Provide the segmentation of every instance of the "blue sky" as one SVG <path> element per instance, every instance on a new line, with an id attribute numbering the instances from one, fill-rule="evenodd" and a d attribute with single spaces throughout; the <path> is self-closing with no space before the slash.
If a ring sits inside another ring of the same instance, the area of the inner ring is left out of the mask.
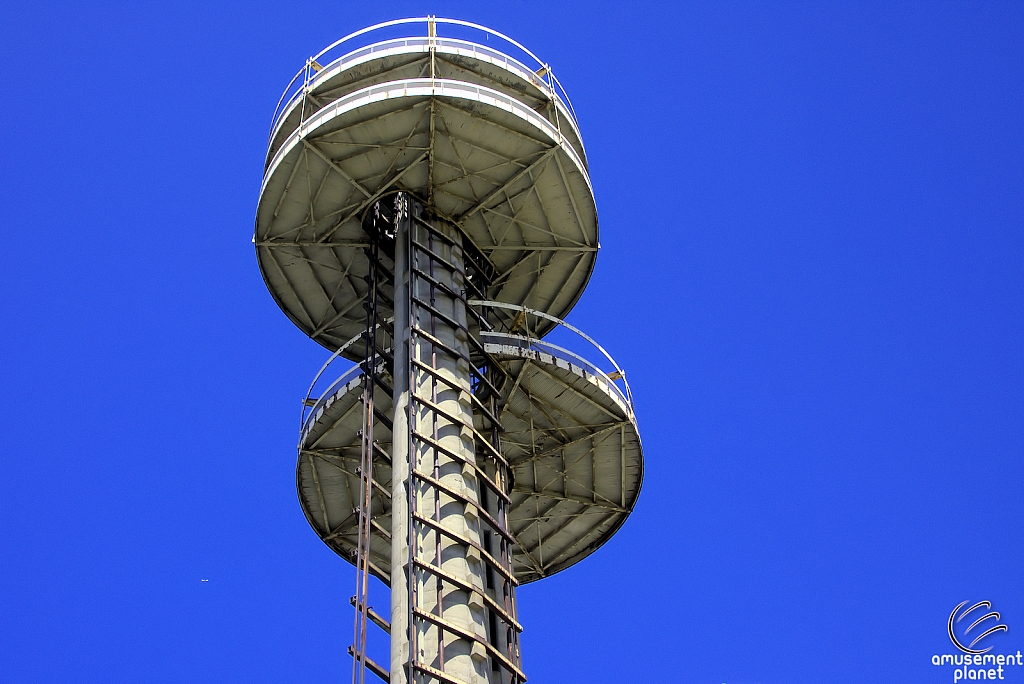
<path id="1" fill-rule="evenodd" d="M 579 113 L 600 214 L 602 248 L 590 287 L 568 319 L 600 341 L 629 373 L 645 448 L 646 479 L 636 511 L 613 540 L 577 567 L 519 591 L 525 669 L 532 683 L 649 681 L 731 683 L 951 681 L 951 669 L 930 666 L 931 655 L 952 652 L 944 621 L 960 601 L 991 600 L 1010 630 L 990 639 L 996 653 L 1024 649 L 1024 336 L 1024 6 L 1017 3 L 508 3 L 6 3 L 0 9 L 3 129 L 0 133 L 0 584 L 0 682 L 331 682 L 348 680 L 353 570 L 316 539 L 295 500 L 294 467 L 299 401 L 327 353 L 288 322 L 264 289 L 250 241 L 270 117 L 283 87 L 308 56 L 351 30 L 386 19 L 430 13 L 481 22 L 514 37 L 552 64 Z"/>

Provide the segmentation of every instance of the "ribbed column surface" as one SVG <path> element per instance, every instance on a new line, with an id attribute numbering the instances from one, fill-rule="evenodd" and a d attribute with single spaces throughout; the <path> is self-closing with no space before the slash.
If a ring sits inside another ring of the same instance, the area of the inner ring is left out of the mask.
<path id="1" fill-rule="evenodd" d="M 466 313 L 463 304 L 442 289 L 443 285 L 457 292 L 462 290 L 462 251 L 455 236 L 451 244 L 439 241 L 419 223 L 413 223 L 412 267 L 429 275 L 440 287 L 417 274 L 412 275 L 413 323 L 463 358 L 458 358 L 425 335 L 413 335 L 411 381 L 415 398 L 411 404 L 413 483 L 413 511 L 416 561 L 441 569 L 447 574 L 477 590 L 473 592 L 449 585 L 432 572 L 417 571 L 413 592 L 413 612 L 439 616 L 444 622 L 486 640 L 481 593 L 483 589 L 483 567 L 475 547 L 481 542 L 477 511 L 478 487 L 474 471 L 475 455 L 471 410 L 468 335 L 449 322 L 454 321 L 466 328 Z M 438 624 L 420 618 L 415 634 L 417 659 L 424 664 L 431 665 L 466 682 L 486 681 L 484 663 L 487 654 L 477 642 L 458 637 L 449 629 L 441 639 Z M 456 498 L 435 486 L 435 481 L 462 498 Z M 432 258 L 430 251 L 442 258 Z"/>
<path id="2" fill-rule="evenodd" d="M 408 515 L 394 516 L 394 540 L 407 539 L 413 558 L 403 553 L 405 568 L 393 568 L 392 578 L 404 573 L 412 628 L 407 632 L 410 643 L 406 649 L 403 634 L 392 631 L 392 681 L 396 681 L 395 659 L 403 660 L 410 651 L 413 655 L 413 681 L 432 680 L 431 670 L 467 684 L 488 683 L 487 614 L 484 603 L 486 567 L 481 557 L 480 486 L 477 475 L 473 423 L 470 353 L 466 306 L 460 295 L 465 289 L 463 255 L 459 233 L 439 222 L 418 219 L 419 205 L 412 202 L 411 217 L 399 221 L 398 249 L 407 248 L 408 276 L 396 291 L 396 298 L 407 298 L 409 331 L 408 338 Z M 393 613 L 403 599 L 399 587 L 393 585 Z M 407 390 L 396 381 L 396 397 Z M 404 449 L 395 449 L 396 461 Z"/>

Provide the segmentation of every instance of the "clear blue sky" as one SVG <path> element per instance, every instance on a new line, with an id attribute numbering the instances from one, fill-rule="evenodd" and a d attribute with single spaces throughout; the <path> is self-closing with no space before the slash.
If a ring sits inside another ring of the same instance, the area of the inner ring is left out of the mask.
<path id="1" fill-rule="evenodd" d="M 347 32 L 385 19 L 431 13 L 477 21 L 515 37 L 553 65 L 579 112 L 600 213 L 602 249 L 590 287 L 568 319 L 601 341 L 627 370 L 636 399 L 648 470 L 637 510 L 614 539 L 584 563 L 520 592 L 525 670 L 534 684 L 878 682 L 949 682 L 952 670 L 930 666 L 931 654 L 952 652 L 944 621 L 961 600 L 991 600 L 1011 631 L 991 638 L 999 653 L 1024 647 L 1024 4 L 1005 2 L 576 4 L 510 1 L 505 3 L 5 3 L 0 9 L 0 233 L 0 682 L 336 682 L 348 679 L 353 570 L 316 539 L 298 507 L 293 476 L 299 400 L 327 353 L 287 321 L 263 286 L 250 242 L 269 121 L 280 92 L 306 57 Z"/>

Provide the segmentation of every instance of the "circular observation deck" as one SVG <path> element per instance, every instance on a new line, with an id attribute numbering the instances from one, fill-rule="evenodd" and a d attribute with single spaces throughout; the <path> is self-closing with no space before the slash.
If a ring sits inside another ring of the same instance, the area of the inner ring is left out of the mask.
<path id="1" fill-rule="evenodd" d="M 549 68 L 520 45 L 489 29 L 453 20 L 412 19 L 383 24 L 342 39 L 308 61 L 282 97 L 272 127 L 254 237 L 258 261 L 267 286 L 288 317 L 312 338 L 333 351 L 364 328 L 368 239 L 362 219 L 378 200 L 393 192 L 406 192 L 419 199 L 432 217 L 456 227 L 486 273 L 483 295 L 489 300 L 524 306 L 563 318 L 577 301 L 592 273 L 598 247 L 597 214 L 582 141 L 571 106 Z M 436 36 L 438 27 L 471 27 L 499 40 L 538 64 L 534 68 L 492 47 L 457 38 Z M 422 35 L 366 43 L 376 31 L 406 26 L 422 28 Z"/>
<path id="2" fill-rule="evenodd" d="M 485 351 L 503 368 L 505 380 L 500 385 L 503 430 L 499 447 L 513 474 L 507 525 L 516 542 L 512 555 L 514 576 L 522 584 L 562 571 L 595 551 L 619 529 L 635 505 L 643 478 L 642 447 L 628 388 L 621 370 L 599 346 L 607 371 L 572 351 L 529 335 L 506 330 L 479 333 Z M 342 557 L 354 563 L 357 532 L 361 411 L 362 371 L 356 364 L 326 387 L 304 412 L 296 477 L 300 502 L 308 521 L 320 538 Z M 374 459 L 373 524 L 377 530 L 391 530 L 391 471 L 387 457 Z M 387 582 L 391 548 L 385 535 L 371 535 L 369 554 L 371 571 Z M 374 435 L 384 451 L 390 451 L 391 434 L 386 424 L 379 424 Z M 377 391 L 374 401 L 381 413 L 391 413 L 391 396 Z M 493 308 L 512 308 L 501 303 L 475 303 Z M 530 311 L 534 329 L 543 315 Z M 382 365 L 378 372 L 390 382 Z"/>

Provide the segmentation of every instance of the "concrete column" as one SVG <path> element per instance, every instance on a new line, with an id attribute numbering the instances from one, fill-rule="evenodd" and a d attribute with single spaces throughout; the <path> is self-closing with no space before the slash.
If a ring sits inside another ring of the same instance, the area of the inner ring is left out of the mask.
<path id="1" fill-rule="evenodd" d="M 397 228 L 395 319 L 396 332 L 393 459 L 391 682 L 406 684 L 405 664 L 413 648 L 415 661 L 466 684 L 488 684 L 487 615 L 484 602 L 485 564 L 481 557 L 480 488 L 476 475 L 468 338 L 465 331 L 467 315 L 463 301 L 450 293 L 464 290 L 462 241 L 458 232 L 439 221 L 431 221 L 431 228 L 403 216 Z M 419 217 L 420 207 L 410 200 L 408 214 Z M 410 552 L 415 560 L 412 579 L 408 578 Z M 409 616 L 420 610 L 408 630 Z M 421 332 L 409 332 L 410 320 Z M 410 273 L 413 266 L 427 277 Z M 411 246 L 413 240 L 428 249 Z"/>
<path id="2" fill-rule="evenodd" d="M 411 221 L 407 198 L 401 194 L 397 199 L 396 215 L 394 311 L 393 437 L 392 448 L 392 527 L 390 576 L 391 580 L 390 684 L 408 684 L 406 665 L 409 661 L 410 646 L 409 631 L 409 583 L 407 575 L 410 549 L 410 526 L 408 480 L 409 474 L 408 410 L 410 385 L 409 364 L 410 315 L 409 310 L 409 256 L 408 251 Z"/>

